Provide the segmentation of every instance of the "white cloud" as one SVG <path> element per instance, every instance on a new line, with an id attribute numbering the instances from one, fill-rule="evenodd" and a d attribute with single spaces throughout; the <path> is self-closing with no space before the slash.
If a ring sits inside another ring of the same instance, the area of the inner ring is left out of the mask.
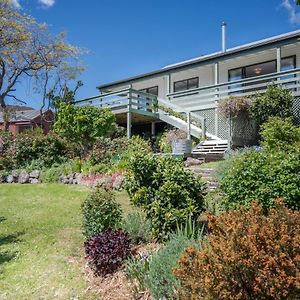
<path id="1" fill-rule="evenodd" d="M 21 4 L 20 6 L 19 0 L 10 0 L 11 4 L 18 9 L 22 8 L 21 7 Z"/>
<path id="2" fill-rule="evenodd" d="M 51 7 L 55 4 L 55 0 L 38 0 L 38 1 L 43 7 L 47 8 Z"/>
<path id="3" fill-rule="evenodd" d="M 296 6 L 293 4 L 291 4 L 290 0 L 283 0 L 281 4 L 281 6 L 285 8 L 287 11 L 289 15 L 289 19 L 290 23 L 295 24 L 300 24 L 300 12 L 296 12 Z"/>

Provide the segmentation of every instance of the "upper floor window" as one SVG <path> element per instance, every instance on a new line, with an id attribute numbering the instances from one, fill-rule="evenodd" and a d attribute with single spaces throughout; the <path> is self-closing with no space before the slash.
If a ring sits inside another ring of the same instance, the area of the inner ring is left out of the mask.
<path id="1" fill-rule="evenodd" d="M 151 94 L 155 96 L 158 96 L 158 86 L 153 86 L 155 87 L 144 88 L 146 89 L 142 89 L 139 91 Z"/>
<path id="2" fill-rule="evenodd" d="M 277 68 L 276 64 L 276 60 L 271 60 L 273 61 L 269 61 L 251 65 L 229 70 L 228 76 L 228 80 L 230 81 L 234 81 L 246 78 L 249 78 L 262 75 L 273 73 L 275 73 Z M 296 57 L 294 56 L 289 56 L 291 57 L 286 57 L 281 59 L 281 71 L 283 71 L 293 69 L 296 67 Z"/>
<path id="3" fill-rule="evenodd" d="M 194 89 L 199 87 L 199 78 L 197 77 L 193 77 L 195 78 L 192 78 L 175 82 L 174 83 L 174 92 L 185 91 L 185 90 Z"/>

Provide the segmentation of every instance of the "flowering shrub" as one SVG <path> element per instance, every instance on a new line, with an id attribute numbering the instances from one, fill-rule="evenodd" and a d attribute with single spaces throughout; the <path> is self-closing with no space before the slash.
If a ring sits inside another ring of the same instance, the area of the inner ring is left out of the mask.
<path id="1" fill-rule="evenodd" d="M 200 179 L 195 177 L 193 173 L 185 169 L 181 160 L 177 160 L 171 157 L 159 157 L 137 153 L 130 162 L 128 172 L 126 188 L 133 204 L 143 209 L 151 223 L 152 231 L 154 237 L 162 239 L 164 238 L 179 225 L 184 223 L 187 217 L 191 215 L 193 218 L 197 218 L 203 209 L 203 203 L 206 187 L 205 183 Z"/>
<path id="2" fill-rule="evenodd" d="M 209 217 L 209 225 L 211 232 L 201 250 L 191 247 L 187 248 L 179 261 L 179 267 L 175 269 L 174 273 L 181 283 L 181 288 L 178 289 L 181 299 L 224 299 L 228 300 L 273 299 L 297 299 L 300 294 L 299 276 L 300 268 L 300 213 L 287 209 L 279 200 L 275 207 L 269 211 L 268 215 L 264 214 L 263 208 L 254 201 L 250 210 L 232 211 L 224 214 L 217 218 L 212 216 Z"/>
<path id="3" fill-rule="evenodd" d="M 227 117 L 232 117 L 236 116 L 240 113 L 244 112 L 248 112 L 249 109 L 251 104 L 251 100 L 247 97 L 243 96 L 230 96 L 230 97 L 223 100 L 218 103 L 218 110 Z"/>
<path id="4" fill-rule="evenodd" d="M 89 238 L 110 227 L 114 227 L 118 225 L 121 221 L 122 215 L 121 206 L 116 202 L 114 193 L 110 190 L 96 189 L 86 198 L 82 205 L 83 221 L 84 235 Z"/>
<path id="5" fill-rule="evenodd" d="M 120 229 L 117 230 L 109 228 L 104 231 L 91 238 L 91 239 L 85 242 L 85 250 L 89 264 L 94 271 L 98 275 L 104 275 L 112 273 L 118 269 L 121 265 L 124 260 L 129 256 L 131 252 L 130 247 L 130 239 L 128 234 Z"/>
<path id="6" fill-rule="evenodd" d="M 267 151 L 263 149 L 259 151 L 251 149 L 233 157 L 229 162 L 225 169 L 220 182 L 220 186 L 225 195 L 224 200 L 225 209 L 235 208 L 243 205 L 248 207 L 253 200 L 257 200 L 262 204 L 265 209 L 274 206 L 274 199 L 278 197 L 282 197 L 288 207 L 295 209 L 300 209 L 300 188 L 300 178 L 299 174 L 300 166 L 300 153 L 299 148 L 288 152 L 282 151 Z"/>

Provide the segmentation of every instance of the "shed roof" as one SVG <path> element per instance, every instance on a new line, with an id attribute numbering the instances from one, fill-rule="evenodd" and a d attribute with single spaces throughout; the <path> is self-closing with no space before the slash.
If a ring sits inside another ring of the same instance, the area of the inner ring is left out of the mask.
<path id="1" fill-rule="evenodd" d="M 10 112 L 10 122 L 19 122 L 30 121 L 34 119 L 40 115 L 40 110 L 36 110 L 33 109 L 29 110 L 21 110 Z M 0 112 L 0 123 L 2 123 L 4 122 L 3 117 L 3 112 Z M 47 111 L 43 111 L 44 114 Z"/>

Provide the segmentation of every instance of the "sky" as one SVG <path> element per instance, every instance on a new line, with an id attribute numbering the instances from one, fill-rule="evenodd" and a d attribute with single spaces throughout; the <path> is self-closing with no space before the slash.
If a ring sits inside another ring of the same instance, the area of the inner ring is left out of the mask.
<path id="1" fill-rule="evenodd" d="M 224 20 L 227 24 L 227 48 L 295 30 L 300 29 L 300 6 L 296 7 L 293 0 L 254 0 L 250 1 L 236 0 L 184 0 L 88 0 L 84 1 L 74 0 L 11 0 L 18 9 L 30 14 L 40 22 L 46 22 L 49 26 L 51 32 L 56 34 L 62 31 L 67 32 L 67 41 L 77 46 L 87 49 L 88 53 L 81 57 L 86 69 L 79 78 L 84 84 L 77 93 L 77 99 L 94 96 L 98 94 L 96 86 L 105 83 L 152 71 L 167 65 L 217 51 L 221 50 L 221 24 Z M 29 105 L 37 108 L 40 103 L 40 95 L 33 92 L 30 83 L 18 85 L 18 95 L 26 99 Z"/>

